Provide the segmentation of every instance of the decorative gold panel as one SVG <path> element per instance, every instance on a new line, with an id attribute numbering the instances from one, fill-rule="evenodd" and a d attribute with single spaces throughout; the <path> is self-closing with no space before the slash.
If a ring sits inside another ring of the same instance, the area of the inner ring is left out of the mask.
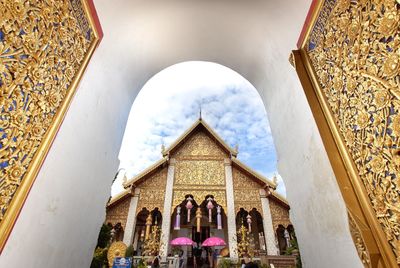
<path id="1" fill-rule="evenodd" d="M 129 210 L 130 203 L 131 199 L 131 197 L 129 197 L 108 208 L 107 209 L 105 222 L 107 223 L 111 223 L 113 226 L 120 222 L 125 231 L 126 222 Z"/>
<path id="2" fill-rule="evenodd" d="M 32 184 L 63 118 L 73 96 L 78 83 L 91 56 L 101 37 L 93 21 L 93 15 L 86 1 L 73 0 L 45 1 L 22 1 L 6 0 L 0 2 L 0 167 L 0 250 L 2 249 Z"/>
<path id="3" fill-rule="evenodd" d="M 176 162 L 175 171 L 175 180 L 174 184 L 177 185 L 181 184 L 182 185 L 225 185 L 225 174 L 224 163 L 223 161 L 203 160 L 181 160 Z"/>
<path id="4" fill-rule="evenodd" d="M 167 178 L 167 168 L 165 168 L 148 178 L 142 183 L 137 186 L 140 190 L 140 192 L 137 209 L 138 214 L 145 206 L 150 212 L 157 207 L 163 213 L 166 184 Z"/>
<path id="5" fill-rule="evenodd" d="M 232 168 L 233 182 L 235 207 L 235 211 L 239 211 L 241 207 L 245 209 L 245 210 L 249 211 L 255 208 L 262 214 L 262 208 L 261 204 L 260 193 L 261 185 L 260 185 L 240 171 L 236 168 Z"/>
<path id="6" fill-rule="evenodd" d="M 213 195 L 215 200 L 224 210 L 225 211 L 227 211 L 226 204 L 226 194 L 225 190 L 220 190 L 208 189 L 206 188 L 202 190 L 174 190 L 173 196 L 172 213 L 174 209 L 177 206 L 185 200 L 185 196 L 189 194 L 193 195 L 194 199 L 198 205 L 199 204 L 202 203 L 207 195 Z"/>
<path id="7" fill-rule="evenodd" d="M 201 131 L 195 134 L 188 139 L 184 144 L 180 146 L 176 153 L 172 157 L 179 159 L 179 158 L 202 157 L 207 157 L 220 158 L 222 159 L 228 156 L 207 134 Z"/>
<path id="8" fill-rule="evenodd" d="M 357 178 L 353 179 L 361 181 L 363 189 L 357 190 L 360 197 L 365 193 L 371 203 L 364 206 L 371 206 L 387 240 L 397 258 L 397 263 L 400 264 L 400 180 L 398 176 L 400 168 L 400 78 L 399 74 L 400 66 L 399 4 L 394 1 L 356 1 L 342 0 L 340 1 L 325 1 L 304 48 L 308 56 L 325 102 L 334 123 L 333 132 L 337 131 L 346 148 L 341 153 L 345 158 L 349 155 L 349 168 L 354 165 Z"/>
<path id="9" fill-rule="evenodd" d="M 368 268 L 371 267 L 371 263 L 370 256 L 367 249 L 364 238 L 363 238 L 361 230 L 353 216 L 352 216 L 350 212 L 348 212 L 348 216 L 349 222 L 350 232 L 357 250 L 357 252 L 364 266 L 364 267 Z"/>
<path id="10" fill-rule="evenodd" d="M 273 225 L 275 232 L 279 225 L 283 225 L 286 229 L 287 226 L 291 224 L 289 216 L 289 209 L 285 208 L 272 199 L 269 199 L 269 203 L 271 212 L 271 214 Z"/>

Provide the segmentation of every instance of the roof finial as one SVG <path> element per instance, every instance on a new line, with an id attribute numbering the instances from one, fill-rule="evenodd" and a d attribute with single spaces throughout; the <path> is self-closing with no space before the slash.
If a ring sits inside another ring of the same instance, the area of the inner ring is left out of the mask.
<path id="1" fill-rule="evenodd" d="M 199 120 L 202 120 L 202 111 L 201 102 L 199 105 Z"/>
<path id="2" fill-rule="evenodd" d="M 278 181 L 276 173 L 274 173 L 273 180 L 274 184 L 278 185 Z"/>
<path id="3" fill-rule="evenodd" d="M 162 141 L 161 149 L 161 153 L 163 156 L 163 158 L 166 154 L 166 149 L 164 143 L 164 141 Z"/>
<path id="4" fill-rule="evenodd" d="M 232 157 L 236 158 L 239 152 L 239 146 L 237 143 L 233 149 L 232 154 L 231 152 Z"/>

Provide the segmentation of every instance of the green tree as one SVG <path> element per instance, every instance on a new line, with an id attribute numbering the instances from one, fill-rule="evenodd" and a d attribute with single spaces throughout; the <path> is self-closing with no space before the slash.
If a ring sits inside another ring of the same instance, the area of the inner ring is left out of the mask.
<path id="1" fill-rule="evenodd" d="M 107 247 L 109 242 L 111 238 L 111 231 L 112 227 L 108 225 L 104 224 L 103 224 L 101 228 L 99 233 L 97 245 L 96 247 L 105 248 Z"/>

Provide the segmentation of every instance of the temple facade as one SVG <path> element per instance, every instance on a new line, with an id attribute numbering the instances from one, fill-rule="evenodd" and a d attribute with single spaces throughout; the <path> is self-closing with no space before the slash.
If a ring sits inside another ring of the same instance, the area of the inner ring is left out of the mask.
<path id="1" fill-rule="evenodd" d="M 255 255 L 279 255 L 284 253 L 294 235 L 294 230 L 289 217 L 289 205 L 285 198 L 274 191 L 277 185 L 275 179 L 271 181 L 251 169 L 236 158 L 238 151 L 229 146 L 200 118 L 179 138 L 168 148 L 162 148 L 163 158 L 136 176 L 130 179 L 125 178 L 123 184 L 125 190 L 107 203 L 105 223 L 113 227 L 114 241 L 122 241 L 127 245 L 132 245 L 136 255 L 143 255 L 143 243 L 149 237 L 150 228 L 157 226 L 160 231 L 161 243 L 159 255 L 167 257 L 171 253 L 170 241 L 178 237 L 190 237 L 199 247 L 205 239 L 214 236 L 221 238 L 226 241 L 227 247 L 225 251 L 232 258 L 237 258 L 240 239 L 237 235 L 244 228 L 250 235 Z M 192 254 L 190 247 L 187 252 L 188 260 Z"/>

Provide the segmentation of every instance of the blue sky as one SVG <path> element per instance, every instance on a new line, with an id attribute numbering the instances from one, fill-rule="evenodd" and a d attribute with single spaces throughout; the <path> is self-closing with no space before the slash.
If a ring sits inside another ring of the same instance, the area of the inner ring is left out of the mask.
<path id="1" fill-rule="evenodd" d="M 198 119 L 200 107 L 202 111 L 202 117 L 227 143 L 233 147 L 238 143 L 239 149 L 238 159 L 265 176 L 272 180 L 273 175 L 277 174 L 279 185 L 277 191 L 285 196 L 286 192 L 281 178 L 276 170 L 276 154 L 265 110 L 261 99 L 256 90 L 250 83 L 237 73 L 228 68 L 217 64 L 205 62 L 186 62 L 168 67 L 156 75 L 147 82 L 138 95 L 131 109 L 119 156 L 120 168 L 127 172 L 127 177 L 130 178 L 161 158 L 161 144 L 168 146 Z M 123 171 L 112 186 L 112 196 L 123 190 L 121 184 Z"/>

